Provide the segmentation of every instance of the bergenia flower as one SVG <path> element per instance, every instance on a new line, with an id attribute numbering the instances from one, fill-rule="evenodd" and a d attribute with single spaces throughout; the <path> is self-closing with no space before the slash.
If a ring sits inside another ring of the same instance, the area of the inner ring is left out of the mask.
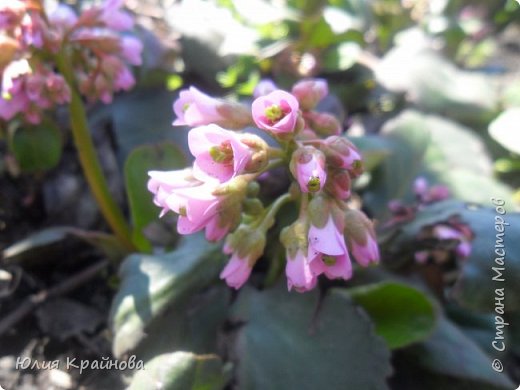
<path id="1" fill-rule="evenodd" d="M 133 36 L 123 36 L 121 39 L 122 56 L 129 64 L 137 66 L 142 64 L 142 60 L 141 56 L 143 48 L 143 44 L 140 40 Z"/>
<path id="2" fill-rule="evenodd" d="M 133 26 L 133 19 L 131 15 L 127 12 L 121 9 L 125 0 L 106 0 L 101 7 L 101 18 L 108 28 L 112 29 L 116 31 L 123 31 L 130 30 Z"/>
<path id="3" fill-rule="evenodd" d="M 323 136 L 339 135 L 342 131 L 342 127 L 340 123 L 335 116 L 329 113 L 324 113 L 315 111 L 303 112 L 303 118 L 305 119 L 306 125 L 316 133 Z"/>
<path id="4" fill-rule="evenodd" d="M 176 117 L 175 121 L 173 123 L 174 126 L 182 125 L 195 126 L 205 125 L 220 122 L 223 118 L 219 113 L 217 109 L 220 103 L 219 101 L 201 92 L 196 87 L 190 87 L 189 89 L 180 91 L 179 97 L 174 103 L 173 107 Z"/>
<path id="5" fill-rule="evenodd" d="M 274 82 L 270 79 L 262 79 L 256 86 L 253 93 L 253 96 L 255 99 L 261 96 L 267 95 L 268 94 L 278 89 L 279 89 Z"/>
<path id="6" fill-rule="evenodd" d="M 314 193 L 320 191 L 325 186 L 327 175 L 325 168 L 325 155 L 319 150 L 311 146 L 306 146 L 298 149 L 293 153 L 290 165 L 290 169 L 293 175 L 297 180 L 300 186 L 301 191 L 305 193 L 309 192 Z"/>
<path id="7" fill-rule="evenodd" d="M 306 111 L 311 110 L 326 96 L 328 95 L 328 85 L 326 80 L 322 79 L 305 79 L 298 82 L 294 85 L 292 89 L 292 93 L 298 101 L 302 110 Z"/>
<path id="8" fill-rule="evenodd" d="M 338 136 L 331 136 L 325 139 L 324 144 L 325 146 L 323 150 L 327 158 L 327 163 L 333 167 L 347 169 L 349 173 L 355 177 L 361 175 L 363 168 L 361 155 L 357 149 L 347 138 Z"/>
<path id="9" fill-rule="evenodd" d="M 288 251 L 285 272 L 287 279 L 287 284 L 289 292 L 293 287 L 296 291 L 301 292 L 309 291 L 315 287 L 317 282 L 317 278 L 316 273 L 311 270 L 311 266 L 306 254 L 302 250 L 298 250 L 293 257 Z"/>
<path id="10" fill-rule="evenodd" d="M 244 172 L 246 166 L 251 159 L 252 151 L 248 146 L 241 141 L 241 136 L 235 132 L 223 129 L 215 124 L 198 127 L 191 130 L 188 134 L 188 140 L 190 151 L 195 158 L 194 167 L 194 176 L 201 180 L 216 179 L 220 182 L 225 182 L 231 179 L 231 178 Z"/>
<path id="11" fill-rule="evenodd" d="M 345 212 L 345 226 L 344 230 L 349 249 L 358 263 L 365 267 L 372 263 L 377 263 L 380 259 L 379 251 L 372 222 L 367 218 L 365 214 L 358 210 L 349 210 Z"/>
<path id="12" fill-rule="evenodd" d="M 309 246 L 308 251 L 308 256 L 310 260 L 311 268 L 315 274 L 319 274 L 323 273 L 330 279 L 342 278 L 346 280 L 351 278 L 352 274 L 352 267 L 346 244 L 344 239 L 342 226 L 338 226 L 334 220 L 332 213 L 330 213 L 324 226 L 319 227 L 311 224 L 308 235 Z"/>
<path id="13" fill-rule="evenodd" d="M 225 254 L 233 255 L 220 275 L 220 279 L 225 279 L 228 285 L 236 289 L 240 288 L 247 280 L 255 263 L 263 254 L 266 242 L 265 232 L 260 229 L 255 228 L 245 224 L 242 224 L 231 234 L 227 238 L 223 250 Z"/>
<path id="14" fill-rule="evenodd" d="M 266 95 L 260 97 L 253 101 L 252 106 L 252 110 L 253 120 L 259 128 L 270 131 L 275 134 L 288 133 L 294 132 L 296 128 L 299 115 L 299 104 L 295 97 L 289 93 L 281 90 L 276 90 Z"/>
<path id="15" fill-rule="evenodd" d="M 233 288 L 238 289 L 247 281 L 251 273 L 252 269 L 252 265 L 249 264 L 247 257 L 242 258 L 235 252 L 225 267 L 220 274 L 220 278 L 225 280 L 228 285 Z"/>

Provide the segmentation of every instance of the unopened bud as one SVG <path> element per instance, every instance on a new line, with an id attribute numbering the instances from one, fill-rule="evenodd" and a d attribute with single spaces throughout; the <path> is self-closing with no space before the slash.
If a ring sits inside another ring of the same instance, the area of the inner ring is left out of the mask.
<path id="1" fill-rule="evenodd" d="M 341 133 L 342 129 L 340 122 L 336 118 L 335 116 L 329 113 L 325 113 L 313 111 L 304 113 L 304 117 L 306 121 L 308 126 L 318 134 L 323 136 L 338 135 Z"/>
<path id="2" fill-rule="evenodd" d="M 221 117 L 217 122 L 213 122 L 225 128 L 237 130 L 238 129 L 242 129 L 253 124 L 254 123 L 249 109 L 245 106 L 238 103 L 220 100 L 216 107 L 216 110 Z"/>
<path id="3" fill-rule="evenodd" d="M 252 266 L 263 254 L 266 242 L 266 235 L 264 231 L 260 229 L 256 229 L 246 224 L 242 224 L 231 234 L 227 237 L 225 245 L 228 251 L 232 251 L 238 255 L 241 259 L 247 259 L 249 265 Z"/>
<path id="4" fill-rule="evenodd" d="M 327 158 L 327 162 L 330 166 L 346 169 L 355 177 L 359 176 L 363 171 L 363 165 L 360 153 L 352 142 L 350 142 L 347 138 L 338 136 L 330 136 L 325 141 L 323 148 L 323 150 Z"/>
<path id="5" fill-rule="evenodd" d="M 361 266 L 367 266 L 371 263 L 377 263 L 379 260 L 379 251 L 375 236 L 374 228 L 372 222 L 368 219 L 364 213 L 358 210 L 347 210 L 344 215 L 344 220 L 345 224 L 344 231 L 345 237 L 347 244 L 356 260 Z"/>
<path id="6" fill-rule="evenodd" d="M 326 80 L 322 79 L 305 79 L 307 80 L 302 80 L 295 84 L 292 89 L 292 94 L 296 97 L 300 104 L 300 108 L 305 111 L 312 110 L 328 93 L 328 85 Z"/>
<path id="7" fill-rule="evenodd" d="M 341 170 L 334 170 L 329 173 L 329 180 L 328 180 L 325 188 L 329 194 L 338 199 L 344 200 L 349 198 L 351 194 L 351 180 L 350 175 L 348 172 Z"/>

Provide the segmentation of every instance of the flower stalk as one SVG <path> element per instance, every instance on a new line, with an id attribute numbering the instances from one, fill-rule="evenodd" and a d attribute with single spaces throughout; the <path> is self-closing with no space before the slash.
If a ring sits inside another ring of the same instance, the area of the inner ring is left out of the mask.
<path id="1" fill-rule="evenodd" d="M 93 195 L 100 208 L 102 214 L 111 229 L 123 245 L 130 251 L 135 250 L 134 244 L 132 243 L 130 229 L 120 208 L 109 191 L 107 182 L 102 170 L 89 130 L 87 118 L 84 105 L 77 89 L 72 70 L 66 55 L 63 51 L 57 55 L 56 62 L 60 71 L 70 88 L 71 93 L 71 97 L 69 105 L 70 121 L 74 143 L 78 153 L 80 163 L 85 177 Z"/>

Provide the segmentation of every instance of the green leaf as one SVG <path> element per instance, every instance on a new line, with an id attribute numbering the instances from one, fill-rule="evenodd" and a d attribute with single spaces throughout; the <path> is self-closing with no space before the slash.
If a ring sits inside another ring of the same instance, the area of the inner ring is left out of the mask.
<path id="1" fill-rule="evenodd" d="M 27 262 L 40 262 L 48 256 L 54 257 L 63 252 L 63 245 L 67 244 L 71 244 L 71 238 L 77 238 L 100 250 L 107 257 L 115 260 L 119 260 L 127 254 L 127 250 L 120 243 L 115 236 L 102 232 L 81 230 L 77 228 L 66 226 L 57 226 L 39 231 L 11 245 L 2 252 L 2 256 L 6 261 L 22 263 Z"/>
<path id="2" fill-rule="evenodd" d="M 479 125 L 486 124 L 496 115 L 498 104 L 498 92 L 490 77 L 481 73 L 461 71 L 434 52 L 419 48 L 414 45 L 404 44 L 389 51 L 379 64 L 376 70 L 377 79 L 388 89 L 394 92 L 405 92 L 412 102 L 419 108 L 426 111 L 438 113 L 464 123 Z"/>
<path id="3" fill-rule="evenodd" d="M 360 304 L 375 324 L 375 332 L 385 339 L 389 348 L 400 348 L 427 338 L 435 328 L 436 322 L 435 310 L 433 304 L 424 293 L 407 285 L 390 282 L 376 284 L 358 287 L 347 290 L 356 303 Z"/>
<path id="4" fill-rule="evenodd" d="M 423 116 L 423 126 L 430 129 L 432 138 L 424 159 L 424 169 L 427 175 L 433 178 L 435 182 L 447 185 L 453 197 L 469 202 L 484 204 L 488 203 L 491 197 L 502 197 L 508 204 L 508 208 L 513 205 L 511 189 L 493 177 L 493 170 L 492 161 L 484 143 L 477 135 L 468 128 L 451 121 L 435 116 Z"/>
<path id="5" fill-rule="evenodd" d="M 281 285 L 261 292 L 248 288 L 242 289 L 235 308 L 235 320 L 247 322 L 239 331 L 235 347 L 237 359 L 238 388 L 246 390 L 251 389 L 364 389 L 387 389 L 386 378 L 390 373 L 389 352 L 381 339 L 374 334 L 368 319 L 359 312 L 349 298 L 339 291 L 332 291 L 321 304 L 317 313 L 319 294 L 317 290 L 303 294 L 287 292 L 285 285 Z"/>
<path id="6" fill-rule="evenodd" d="M 148 190 L 146 184 L 149 178 L 148 171 L 153 170 L 172 170 L 181 168 L 185 166 L 185 157 L 178 147 L 173 144 L 165 141 L 164 143 L 155 145 L 146 145 L 136 148 L 127 158 L 124 169 L 126 187 L 129 204 L 134 230 L 134 240 L 136 244 L 143 251 L 151 249 L 142 234 L 142 229 L 158 218 L 160 210 L 153 202 L 153 196 Z"/>
<path id="7" fill-rule="evenodd" d="M 371 135 L 365 135 L 367 136 L 353 137 L 349 137 L 349 140 L 352 141 L 362 154 L 364 169 L 369 172 L 373 170 L 383 162 L 392 152 L 389 144 L 385 138 Z"/>
<path id="8" fill-rule="evenodd" d="M 212 282 L 218 275 L 223 264 L 223 257 L 218 247 L 207 242 L 202 235 L 196 234 L 184 238 L 178 248 L 173 252 L 159 256 L 136 254 L 129 256 L 122 265 L 120 270 L 121 286 L 113 301 L 110 318 L 114 336 L 113 345 L 114 355 L 118 357 L 136 348 L 146 336 L 147 328 L 153 325 L 154 321 L 160 318 L 166 310 Z"/>
<path id="9" fill-rule="evenodd" d="M 36 126 L 26 127 L 17 127 L 10 135 L 9 144 L 22 170 L 26 172 L 41 172 L 52 168 L 56 166 L 60 160 L 62 151 L 62 139 L 60 131 L 57 126 L 47 120 L 41 124 Z"/>
<path id="10" fill-rule="evenodd" d="M 390 200 L 405 197 L 410 191 L 413 181 L 418 174 L 423 156 L 430 139 L 430 132 L 424 125 L 424 119 L 422 115 L 413 111 L 406 111 L 396 118 L 388 122 L 383 129 L 384 142 L 388 145 L 389 154 L 385 159 L 372 173 L 372 180 L 365 198 L 367 205 L 380 220 L 388 213 L 387 205 Z"/>
<path id="11" fill-rule="evenodd" d="M 520 139 L 517 127 L 520 120 L 520 107 L 516 107 L 508 109 L 500 114 L 489 126 L 489 132 L 492 138 L 508 150 L 520 155 Z"/>
<path id="12" fill-rule="evenodd" d="M 199 292 L 194 293 L 185 299 L 170 306 L 146 328 L 147 336 L 132 353 L 142 359 L 147 360 L 159 354 L 180 350 L 190 351 L 198 354 L 217 353 L 219 331 L 226 320 L 230 303 L 231 291 L 225 283 L 218 283 L 217 285 Z"/>
<path id="13" fill-rule="evenodd" d="M 223 388 L 226 382 L 223 365 L 221 359 L 215 355 L 198 355 L 188 352 L 177 352 L 173 353 L 160 355 L 145 364 L 144 369 L 137 371 L 133 378 L 128 390 L 140 390 L 144 389 L 151 390 L 218 390 Z"/>
<path id="14" fill-rule="evenodd" d="M 505 373 L 497 373 L 492 368 L 492 360 L 470 339 L 456 326 L 448 320 L 444 318 L 439 321 L 439 325 L 433 335 L 426 341 L 418 345 L 410 347 L 407 352 L 415 362 L 433 372 L 451 376 L 451 377 L 485 383 L 489 386 L 478 387 L 483 389 L 499 387 L 497 388 L 511 389 L 515 387 Z"/>

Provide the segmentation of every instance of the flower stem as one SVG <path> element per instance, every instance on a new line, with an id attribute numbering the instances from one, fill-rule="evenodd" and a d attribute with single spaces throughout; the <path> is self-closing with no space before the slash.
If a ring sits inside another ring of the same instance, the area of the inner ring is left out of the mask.
<path id="1" fill-rule="evenodd" d="M 276 215 L 282 206 L 293 198 L 290 193 L 286 193 L 275 200 L 271 205 L 262 221 L 258 227 L 259 230 L 267 231 L 274 223 Z"/>
<path id="2" fill-rule="evenodd" d="M 87 118 L 84 105 L 78 92 L 72 70 L 67 58 L 62 51 L 57 57 L 57 64 L 60 71 L 65 78 L 71 91 L 71 100 L 69 104 L 70 116 L 70 121 L 74 142 L 79 156 L 79 160 L 85 177 L 94 197 L 98 204 L 102 214 L 117 238 L 130 250 L 135 250 L 134 244 L 132 243 L 130 230 L 127 224 L 124 216 L 118 205 L 111 195 L 98 158 L 96 154 L 95 149 L 89 130 Z"/>

